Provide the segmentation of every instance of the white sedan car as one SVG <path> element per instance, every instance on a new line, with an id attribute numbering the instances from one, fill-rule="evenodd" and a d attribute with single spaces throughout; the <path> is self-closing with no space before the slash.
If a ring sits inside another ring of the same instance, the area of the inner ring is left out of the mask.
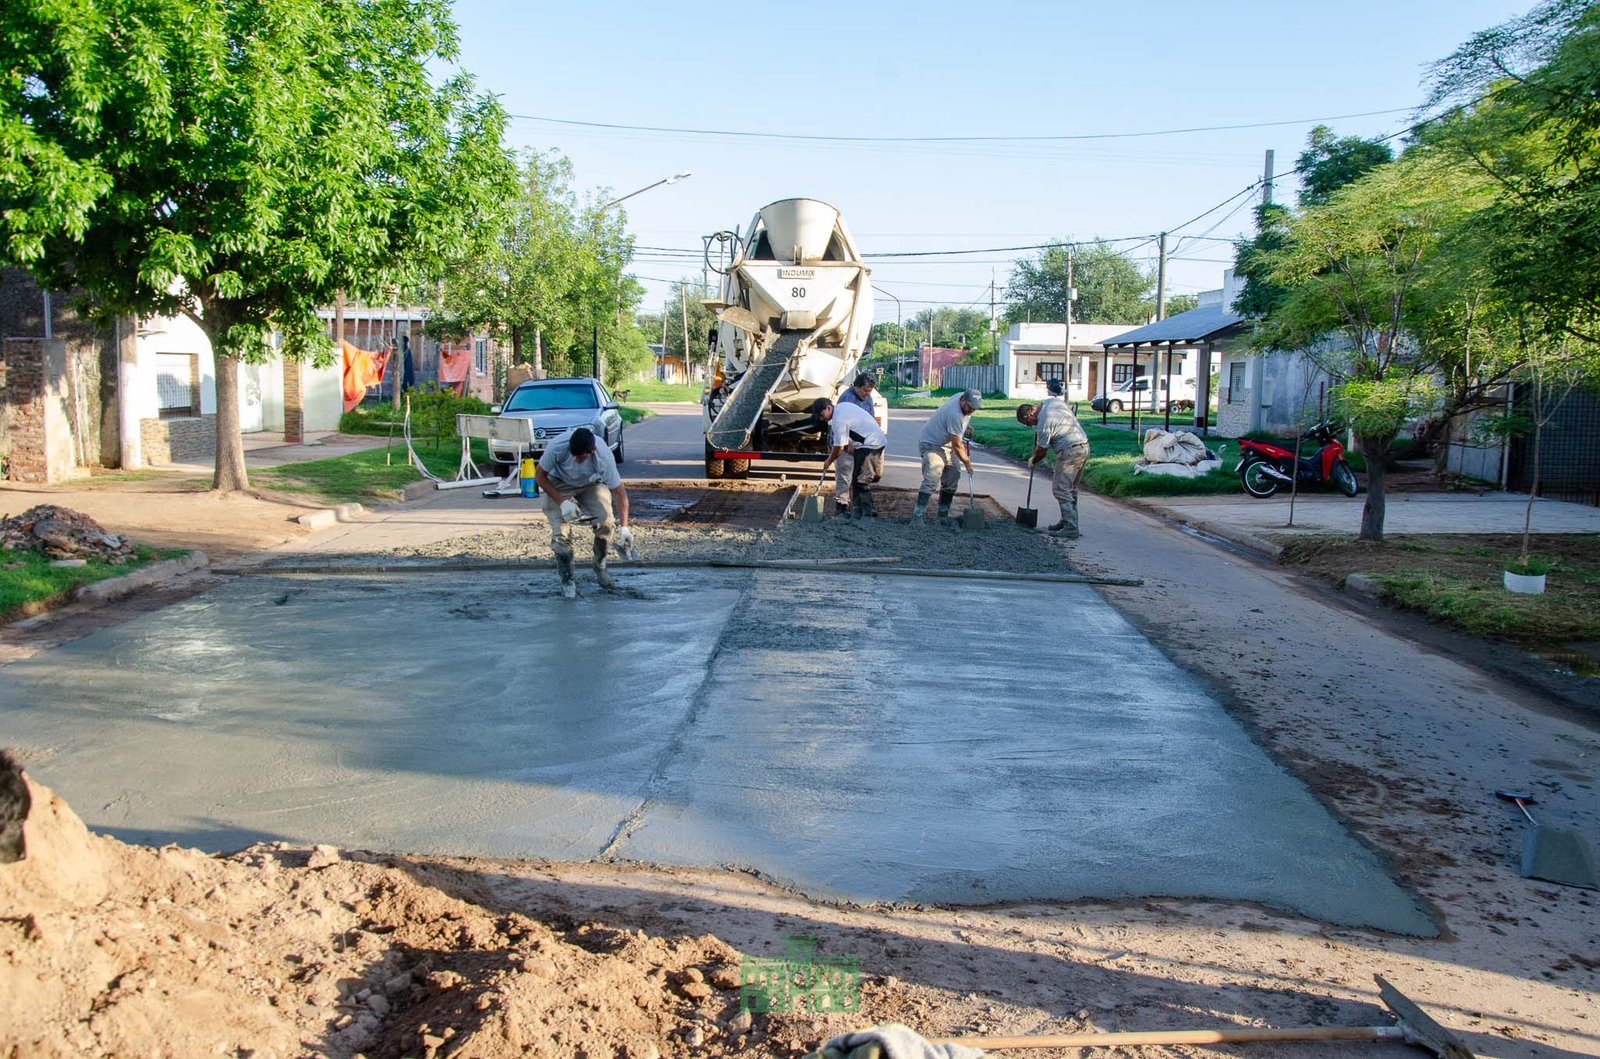
<path id="1" fill-rule="evenodd" d="M 533 456 L 539 455 L 550 442 L 579 427 L 587 427 L 610 448 L 618 464 L 623 460 L 623 424 L 618 404 L 599 381 L 593 378 L 553 378 L 523 382 L 510 396 L 497 413 L 501 418 L 525 418 L 533 421 Z M 508 474 L 518 454 L 511 443 L 490 440 L 490 455 L 498 473 Z"/>

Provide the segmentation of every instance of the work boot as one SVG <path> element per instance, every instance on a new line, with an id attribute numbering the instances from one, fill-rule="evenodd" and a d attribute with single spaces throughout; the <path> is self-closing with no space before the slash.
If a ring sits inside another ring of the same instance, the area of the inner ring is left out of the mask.
<path id="1" fill-rule="evenodd" d="M 876 514 L 872 494 L 870 490 L 864 488 L 859 491 L 854 501 L 854 506 L 857 517 L 862 518 L 875 518 Z"/>
<path id="2" fill-rule="evenodd" d="M 570 600 L 577 597 L 572 556 L 557 555 L 556 561 L 561 593 L 563 597 Z"/>
<path id="3" fill-rule="evenodd" d="M 607 591 L 614 591 L 617 586 L 606 566 L 607 562 L 607 546 L 602 542 L 596 541 L 594 552 L 593 567 L 596 579 L 601 588 Z"/>
<path id="4" fill-rule="evenodd" d="M 925 491 L 919 491 L 915 504 L 912 516 L 913 524 L 923 522 L 930 497 L 929 493 Z"/>
<path id="5" fill-rule="evenodd" d="M 944 519 L 949 517 L 954 497 L 954 491 L 940 491 L 938 499 L 938 514 L 939 518 Z"/>
<path id="6" fill-rule="evenodd" d="M 1077 539 L 1080 535 L 1079 531 L 1074 528 L 1069 528 L 1067 522 L 1063 519 L 1052 525 L 1045 531 L 1051 535 L 1066 539 Z"/>

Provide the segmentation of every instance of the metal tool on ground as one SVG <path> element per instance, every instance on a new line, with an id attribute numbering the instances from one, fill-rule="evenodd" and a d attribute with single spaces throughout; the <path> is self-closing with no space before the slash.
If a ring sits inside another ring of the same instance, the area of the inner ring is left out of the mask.
<path id="1" fill-rule="evenodd" d="M 824 520 L 825 514 L 825 501 L 823 490 L 827 475 L 826 467 L 819 477 L 816 492 L 812 495 L 807 495 L 804 499 L 801 515 L 801 521 L 808 522 L 819 522 Z"/>
<path id="2" fill-rule="evenodd" d="M 1426 1049 L 1442 1059 L 1475 1059 L 1472 1052 L 1458 1039 L 1381 976 L 1374 975 L 1382 1001 L 1396 1020 L 1395 1025 L 1352 1027 L 1311 1027 L 1277 1028 L 1244 1027 L 1203 1030 L 1141 1031 L 1006 1037 L 966 1037 L 935 1040 L 933 1044 L 951 1043 L 992 1050 L 1049 1048 L 1056 1049 L 1100 1047 L 1302 1041 L 1396 1041 Z"/>
<path id="3" fill-rule="evenodd" d="M 1024 507 L 1017 509 L 1015 523 L 1024 528 L 1033 529 L 1037 528 L 1038 520 L 1038 510 L 1031 508 L 1031 490 L 1034 476 L 1035 466 L 1030 460 L 1027 493 Z"/>
<path id="4" fill-rule="evenodd" d="M 967 474 L 969 489 L 969 505 L 963 514 L 962 526 L 964 530 L 975 531 L 982 531 L 985 527 L 985 517 L 981 509 L 976 505 L 973 486 L 973 476 L 970 469 Z"/>
<path id="5" fill-rule="evenodd" d="M 1511 790 L 1495 790 L 1497 798 L 1515 803 L 1532 826 L 1522 835 L 1520 871 L 1523 876 L 1560 884 L 1590 889 L 1600 889 L 1600 872 L 1597 868 L 1595 855 L 1584 838 L 1575 831 L 1541 826 L 1526 808 L 1536 800 L 1530 792 Z"/>

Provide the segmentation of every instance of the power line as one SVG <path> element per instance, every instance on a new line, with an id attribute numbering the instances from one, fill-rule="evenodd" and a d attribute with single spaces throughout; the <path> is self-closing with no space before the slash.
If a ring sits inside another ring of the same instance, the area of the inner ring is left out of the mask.
<path id="1" fill-rule="evenodd" d="M 610 130 L 756 139 L 846 143 L 1039 143 L 1142 138 L 1301 125 L 1410 112 L 1410 107 L 1314 118 L 1139 131 L 1035 135 L 920 136 L 846 136 L 636 125 L 522 114 L 507 114 L 510 118 L 553 124 Z"/>

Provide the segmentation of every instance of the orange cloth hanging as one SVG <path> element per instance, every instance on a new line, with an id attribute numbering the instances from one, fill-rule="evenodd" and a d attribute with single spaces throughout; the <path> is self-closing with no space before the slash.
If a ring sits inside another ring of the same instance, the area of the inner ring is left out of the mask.
<path id="1" fill-rule="evenodd" d="M 470 351 L 448 352 L 441 351 L 439 375 L 441 386 L 450 385 L 460 397 L 465 394 L 473 353 Z"/>
<path id="2" fill-rule="evenodd" d="M 359 405 L 367 390 L 381 382 L 389 357 L 388 352 L 374 352 L 359 348 L 344 340 L 342 346 L 343 373 L 342 384 L 344 411 L 349 412 Z"/>

